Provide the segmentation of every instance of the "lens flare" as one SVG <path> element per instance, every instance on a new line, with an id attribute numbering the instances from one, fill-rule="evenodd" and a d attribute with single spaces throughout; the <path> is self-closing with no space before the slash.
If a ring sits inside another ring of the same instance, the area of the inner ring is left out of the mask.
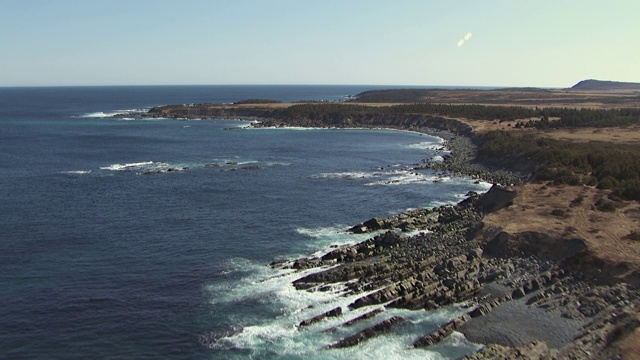
<path id="1" fill-rule="evenodd" d="M 464 46 L 464 44 L 470 40 L 472 38 L 473 34 L 470 32 L 469 32 L 465 34 L 464 37 L 457 42 L 457 46 L 460 47 Z"/>

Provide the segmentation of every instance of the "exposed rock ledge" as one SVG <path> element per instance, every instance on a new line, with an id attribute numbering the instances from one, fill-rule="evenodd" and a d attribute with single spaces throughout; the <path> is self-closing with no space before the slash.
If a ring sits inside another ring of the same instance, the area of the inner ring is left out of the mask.
<path id="1" fill-rule="evenodd" d="M 455 331 L 463 332 L 470 340 L 492 345 L 466 357 L 470 359 L 501 358 L 548 359 L 595 359 L 616 357 L 620 344 L 640 326 L 638 315 L 640 300 L 638 290 L 623 282 L 593 283 L 580 268 L 591 254 L 580 238 L 554 238 L 547 234 L 534 232 L 510 234 L 499 228 L 484 226 L 482 220 L 486 214 L 509 206 L 516 194 L 510 189 L 494 186 L 483 196 L 471 192 L 466 199 L 454 206 L 416 210 L 382 219 L 374 218 L 352 227 L 350 231 L 361 233 L 388 230 L 357 245 L 337 248 L 321 257 L 301 259 L 271 266 L 299 269 L 338 265 L 293 281 L 299 291 L 324 291 L 330 283 L 347 282 L 348 294 L 362 294 L 348 307 L 352 309 L 370 307 L 376 309 L 362 317 L 373 318 L 380 316 L 382 308 L 432 309 L 466 302 L 469 306 L 466 314 L 415 340 L 414 347 L 430 346 L 438 343 Z M 393 317 L 326 347 L 345 347 L 355 345 L 379 334 L 403 327 L 402 318 Z M 307 321 L 322 321 L 323 316 L 341 316 L 342 310 L 333 309 L 330 313 Z M 429 230 L 410 237 L 401 236 L 403 232 L 418 230 Z"/>

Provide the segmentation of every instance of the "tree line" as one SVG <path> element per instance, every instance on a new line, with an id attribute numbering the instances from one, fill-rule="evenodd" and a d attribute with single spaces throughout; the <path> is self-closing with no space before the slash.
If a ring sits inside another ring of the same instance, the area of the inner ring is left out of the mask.
<path id="1" fill-rule="evenodd" d="M 531 108 L 519 106 L 456 105 L 444 104 L 418 103 L 388 106 L 371 106 L 347 104 L 298 104 L 279 111 L 278 116 L 291 118 L 304 117 L 311 119 L 343 118 L 356 115 L 371 114 L 417 114 L 468 119 L 473 120 L 510 121 L 521 119 L 537 119 L 528 121 L 522 120 L 517 123 L 515 127 L 533 127 L 538 129 L 584 127 L 614 127 L 640 124 L 640 109 L 584 109 L 562 108 Z M 558 120 L 549 120 L 554 117 Z"/>
<path id="2" fill-rule="evenodd" d="M 594 142 L 578 143 L 539 137 L 525 136 L 511 132 L 499 131 L 492 131 L 479 138 L 478 158 L 482 159 L 497 158 L 510 163 L 528 162 L 534 166 L 533 178 L 537 180 L 546 181 L 562 184 L 595 186 L 599 188 L 614 190 L 612 195 L 629 200 L 640 200 L 640 145 L 628 145 L 603 142 Z"/>

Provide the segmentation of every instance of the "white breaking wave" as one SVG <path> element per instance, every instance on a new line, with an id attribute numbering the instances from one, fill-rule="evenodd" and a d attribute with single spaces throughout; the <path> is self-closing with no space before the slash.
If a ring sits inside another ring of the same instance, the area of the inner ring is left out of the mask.
<path id="1" fill-rule="evenodd" d="M 444 158 L 442 156 L 438 155 L 435 156 L 431 158 L 433 159 L 430 159 L 434 162 L 440 163 L 444 162 Z"/>
<path id="2" fill-rule="evenodd" d="M 246 161 L 239 161 L 238 160 L 237 165 L 241 165 L 254 164 L 259 163 L 258 161 L 254 160 L 248 160 Z"/>
<path id="3" fill-rule="evenodd" d="M 253 160 L 244 160 L 237 158 L 230 159 L 228 158 L 215 158 L 203 165 L 205 167 L 231 167 L 242 166 L 252 164 L 259 164 L 261 161 Z"/>
<path id="4" fill-rule="evenodd" d="M 454 333 L 436 346 L 417 349 L 411 345 L 419 337 L 469 310 L 457 305 L 432 311 L 384 308 L 378 305 L 351 310 L 347 306 L 366 293 L 355 295 L 347 293 L 347 284 L 355 279 L 321 288 L 313 288 L 308 291 L 296 290 L 292 282 L 305 276 L 329 269 L 329 267 L 296 271 L 292 269 L 274 269 L 245 260 L 233 261 L 233 266 L 246 275 L 238 280 L 237 276 L 226 282 L 217 283 L 206 288 L 211 295 L 211 304 L 236 304 L 257 303 L 272 310 L 268 312 L 245 314 L 242 325 L 226 333 L 211 336 L 202 343 L 213 349 L 230 351 L 225 356 L 239 359 L 245 357 L 248 350 L 254 358 L 273 357 L 352 359 L 384 358 L 389 359 L 455 359 L 471 352 L 479 350 L 482 346 L 469 342 L 461 333 Z M 338 246 L 350 246 L 377 234 L 353 234 L 343 231 L 349 226 L 331 226 L 333 227 L 297 228 L 297 233 L 311 239 L 308 246 L 310 251 L 317 250 L 310 257 L 319 257 Z M 370 339 L 356 346 L 343 349 L 330 349 L 326 347 L 393 316 L 401 316 L 405 321 L 392 332 Z M 301 321 L 310 319 L 338 307 L 342 308 L 342 316 L 328 317 L 311 325 L 299 327 Z M 372 318 L 361 321 L 349 327 L 341 326 L 346 322 L 378 308 L 385 310 Z M 479 182 L 471 186 L 477 191 L 487 190 L 491 184 Z M 409 171 L 397 170 L 395 176 L 417 176 Z M 404 237 L 428 232 L 428 230 L 419 230 L 411 233 L 401 233 Z M 470 179 L 457 179 L 447 181 L 470 184 Z M 432 177 L 422 176 L 429 181 Z"/>
<path id="5" fill-rule="evenodd" d="M 402 236 L 406 237 L 410 237 L 418 235 L 422 235 L 432 233 L 432 231 L 425 229 L 421 229 L 423 230 L 417 230 L 409 232 L 400 232 L 399 234 Z"/>
<path id="6" fill-rule="evenodd" d="M 267 161 L 266 166 L 289 166 L 292 164 L 289 162 L 268 162 Z"/>
<path id="7" fill-rule="evenodd" d="M 489 190 L 494 184 L 484 181 L 480 180 L 475 180 L 467 178 L 458 178 L 454 177 L 449 180 L 454 184 L 460 184 L 469 185 L 472 187 L 468 190 L 479 192 L 485 192 Z M 455 194 L 459 198 L 464 198 L 466 194 Z"/>
<path id="8" fill-rule="evenodd" d="M 100 167 L 100 169 L 104 170 L 121 171 L 133 171 L 142 169 L 142 168 L 157 164 L 152 161 L 147 161 L 145 162 L 130 163 L 122 164 L 115 164 L 104 167 Z M 159 164 L 164 164 L 162 163 L 156 163 Z"/>
<path id="9" fill-rule="evenodd" d="M 311 175 L 310 178 L 315 179 L 337 179 L 350 180 L 377 177 L 383 176 L 383 173 L 377 172 L 373 173 L 367 172 L 338 172 L 336 173 L 323 173 Z"/>
<path id="10" fill-rule="evenodd" d="M 469 310 L 454 306 L 432 311 L 414 311 L 390 308 L 370 319 L 361 321 L 349 327 L 341 327 L 343 323 L 373 310 L 383 308 L 379 305 L 350 310 L 347 306 L 359 297 L 369 294 L 345 295 L 345 283 L 333 284 L 328 291 L 310 291 L 296 290 L 292 283 L 296 279 L 327 269 L 311 269 L 302 271 L 276 270 L 244 260 L 236 260 L 231 264 L 251 273 L 237 282 L 219 283 L 205 288 L 211 295 L 211 304 L 255 302 L 277 309 L 278 315 L 249 318 L 245 317 L 243 326 L 213 339 L 206 339 L 206 345 L 213 349 L 226 350 L 249 350 L 254 358 L 277 357 L 355 359 L 381 358 L 396 359 L 441 359 L 454 358 L 447 353 L 454 350 L 463 355 L 479 348 L 476 344 L 464 343 L 457 336 L 449 346 L 446 340 L 439 349 L 414 349 L 411 345 L 415 339 Z M 327 346 L 393 316 L 401 316 L 406 320 L 396 331 L 370 339 L 357 346 L 344 349 L 326 349 Z M 309 326 L 297 327 L 300 323 L 337 307 L 342 307 L 343 315 L 336 317 L 329 317 Z M 236 358 L 243 358 L 247 353 L 237 354 Z M 227 353 L 228 358 L 234 358 L 233 353 Z"/>
<path id="11" fill-rule="evenodd" d="M 260 123 L 257 121 L 248 121 L 237 119 L 237 120 L 242 122 L 240 123 L 242 124 L 234 126 L 237 128 L 247 129 L 252 127 L 255 124 Z"/>
<path id="12" fill-rule="evenodd" d="M 113 117 L 119 114 L 126 114 L 140 112 L 146 112 L 149 110 L 147 109 L 130 109 L 126 110 L 117 110 L 105 112 L 101 111 L 97 112 L 88 113 L 78 116 L 81 118 L 106 118 Z M 132 118 L 125 118 L 128 119 L 134 119 Z"/>
<path id="13" fill-rule="evenodd" d="M 407 185 L 420 183 L 441 182 L 447 181 L 451 178 L 444 176 L 438 176 L 438 177 L 406 169 L 398 169 L 398 170 L 374 172 L 356 172 L 358 171 L 348 172 L 325 173 L 315 174 L 310 176 L 311 179 L 331 179 L 348 180 L 371 179 L 376 179 L 378 180 L 368 182 L 363 185 L 368 186 L 388 186 Z M 395 167 L 402 166 L 398 164 L 391 167 Z"/>
<path id="14" fill-rule="evenodd" d="M 334 227 L 328 227 L 306 228 L 296 228 L 296 232 L 300 234 L 315 238 L 323 238 L 332 237 L 338 234 L 345 234 L 344 230 L 347 226 L 336 226 Z"/>
<path id="15" fill-rule="evenodd" d="M 308 228 L 297 228 L 295 232 L 313 239 L 313 241 L 307 244 L 310 251 L 316 250 L 311 255 L 305 254 L 300 254 L 300 256 L 304 256 L 319 257 L 332 250 L 336 247 L 353 245 L 366 240 L 379 234 L 381 232 L 376 232 L 365 234 L 356 234 L 344 231 L 350 227 L 345 225 L 343 226 Z"/>
<path id="16" fill-rule="evenodd" d="M 445 149 L 444 145 L 440 142 L 441 143 L 437 143 L 432 141 L 429 141 L 425 142 L 421 142 L 410 144 L 405 147 L 415 149 L 432 150 L 443 150 Z"/>
<path id="17" fill-rule="evenodd" d="M 146 161 L 142 162 L 119 164 L 113 164 L 108 166 L 100 167 L 101 170 L 120 171 L 128 172 L 145 173 L 168 172 L 177 171 L 181 171 L 186 169 L 186 167 L 168 164 L 163 162 Z"/>
<path id="18" fill-rule="evenodd" d="M 111 117 L 116 115 L 120 113 L 121 112 L 108 112 L 110 113 L 102 112 L 93 112 L 95 113 L 90 113 L 82 115 L 79 117 L 86 118 L 102 118 Z"/>
<path id="19" fill-rule="evenodd" d="M 326 130 L 330 128 L 312 127 L 297 127 L 291 126 L 280 127 L 276 126 L 254 127 L 250 126 L 246 128 L 252 130 L 259 130 L 268 129 L 272 130 L 275 129 L 280 130 L 301 131 L 309 131 Z M 251 122 L 254 123 L 261 123 L 258 121 L 256 122 Z"/>
<path id="20" fill-rule="evenodd" d="M 66 174 L 81 175 L 88 174 L 92 172 L 91 170 L 72 170 L 74 171 L 70 171 L 62 172 Z"/>
<path id="21" fill-rule="evenodd" d="M 365 184 L 367 186 L 382 186 L 405 185 L 410 184 L 432 182 L 438 178 L 431 176 L 427 176 L 423 174 L 415 172 L 409 171 L 400 170 L 394 172 L 395 175 L 387 177 L 381 180 L 372 182 Z"/>

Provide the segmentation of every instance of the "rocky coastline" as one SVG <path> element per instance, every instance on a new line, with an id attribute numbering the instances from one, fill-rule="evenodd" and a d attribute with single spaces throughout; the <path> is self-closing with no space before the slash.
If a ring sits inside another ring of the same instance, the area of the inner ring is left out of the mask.
<path id="1" fill-rule="evenodd" d="M 486 194 L 469 193 L 467 198 L 458 204 L 411 211 L 382 219 L 373 218 L 347 230 L 355 233 L 384 232 L 358 244 L 337 248 L 318 258 L 306 258 L 270 264 L 276 268 L 290 268 L 298 270 L 327 267 L 327 269 L 300 278 L 292 283 L 300 291 L 327 291 L 333 284 L 346 283 L 346 295 L 362 294 L 347 309 L 373 308 L 360 318 L 381 318 L 375 325 L 327 346 L 333 348 L 354 346 L 368 339 L 401 327 L 404 320 L 400 317 L 383 318 L 384 309 L 393 307 L 417 310 L 430 310 L 454 305 L 468 308 L 465 314 L 414 340 L 413 347 L 428 347 L 438 344 L 454 332 L 462 332 L 469 340 L 487 345 L 481 351 L 468 355 L 468 359 L 520 358 L 525 359 L 589 359 L 616 358 L 617 352 L 612 345 L 639 325 L 635 316 L 640 308 L 640 293 L 626 283 L 595 283 L 578 267 L 571 265 L 584 254 L 585 246 L 579 241 L 564 245 L 549 245 L 555 241 L 539 233 L 519 234 L 547 248 L 545 256 L 537 256 L 533 250 L 507 248 L 511 235 L 496 229 L 484 229 L 482 220 L 485 215 L 508 206 L 517 193 L 509 189 L 494 185 Z M 341 316 L 344 309 L 337 308 L 303 322 L 300 326 L 321 321 L 326 317 Z M 416 235 L 404 236 L 418 229 L 427 230 Z M 348 326 L 359 318 L 345 322 L 342 326 Z"/>
<path id="2" fill-rule="evenodd" d="M 479 351 L 468 355 L 465 359 L 587 359 L 620 358 L 618 342 L 640 326 L 637 316 L 640 306 L 640 294 L 637 288 L 615 279 L 595 280 L 584 267 L 590 254 L 581 239 L 558 239 L 543 233 L 534 232 L 511 234 L 483 223 L 484 216 L 510 206 L 518 192 L 509 186 L 527 181 L 526 175 L 502 170 L 495 171 L 474 162 L 474 145 L 468 138 L 449 134 L 445 145 L 451 153 L 441 162 L 426 162 L 416 168 L 429 168 L 490 181 L 496 184 L 485 194 L 468 193 L 466 199 L 457 204 L 430 209 L 418 209 L 381 219 L 372 218 L 347 230 L 356 233 L 382 233 L 356 245 L 337 248 L 318 258 L 307 258 L 269 264 L 273 267 L 301 270 L 312 268 L 326 269 L 298 279 L 292 283 L 300 291 L 326 291 L 333 284 L 346 283 L 347 295 L 362 294 L 347 309 L 373 308 L 361 318 L 381 318 L 375 325 L 327 346 L 333 348 L 354 346 L 372 337 L 401 328 L 404 321 L 401 317 L 383 318 L 385 308 L 401 308 L 424 311 L 450 306 L 462 306 L 468 309 L 465 314 L 414 340 L 413 347 L 427 347 L 436 345 L 455 332 L 463 333 L 469 340 L 486 345 Z M 308 320 L 316 323 L 326 317 L 343 315 L 343 309 L 337 308 Z M 348 326 L 359 319 L 352 319 L 341 326 Z"/>
<path id="3" fill-rule="evenodd" d="M 357 299 L 344 309 L 339 307 L 300 322 L 299 327 L 309 326 L 330 317 L 339 318 L 351 309 L 371 308 L 358 318 L 343 321 L 342 328 L 365 319 L 373 319 L 375 324 L 325 347 L 340 348 L 354 346 L 376 336 L 401 329 L 405 321 L 401 316 L 384 317 L 385 309 L 400 308 L 422 311 L 451 306 L 465 308 L 465 314 L 434 329 L 426 329 L 424 335 L 414 340 L 412 347 L 428 347 L 438 344 L 455 332 L 460 332 L 470 340 L 485 346 L 465 359 L 621 359 L 621 349 L 640 326 L 640 293 L 636 287 L 617 278 L 602 274 L 603 264 L 593 258 L 585 242 L 579 238 L 561 238 L 541 232 L 508 233 L 498 226 L 484 224 L 485 216 L 509 207 L 517 196 L 517 185 L 527 181 L 530 174 L 505 170 L 476 162 L 473 134 L 466 125 L 447 119 L 409 115 L 385 119 L 369 119 L 365 125 L 357 119 L 323 122 L 309 121 L 305 119 L 279 119 L 267 110 L 219 109 L 208 111 L 189 109 L 174 112 L 169 108 L 160 108 L 147 115 L 160 117 L 237 118 L 260 120 L 252 126 L 361 127 L 384 127 L 423 132 L 443 138 L 449 154 L 443 156 L 443 161 L 424 160 L 416 169 L 432 169 L 438 172 L 467 176 L 496 184 L 485 194 L 470 193 L 459 204 L 414 210 L 384 218 L 374 218 L 353 226 L 347 231 L 372 234 L 368 240 L 349 246 L 338 247 L 321 256 L 274 262 L 268 266 L 299 271 L 315 268 L 319 270 L 292 282 L 298 291 L 329 291 L 335 284 L 343 284 L 346 295 L 358 295 Z"/>
<path id="4" fill-rule="evenodd" d="M 424 160 L 422 164 L 415 167 L 415 170 L 424 169 L 430 169 L 442 172 L 451 173 L 457 176 L 464 176 L 489 182 L 490 183 L 504 185 L 516 185 L 524 183 L 529 178 L 528 174 L 501 169 L 493 169 L 475 161 L 476 146 L 469 137 L 463 136 L 457 136 L 450 133 L 444 135 L 442 131 L 438 133 L 430 133 L 434 136 L 443 137 L 445 140 L 443 147 L 449 150 L 450 153 L 443 156 L 443 161 Z"/>

